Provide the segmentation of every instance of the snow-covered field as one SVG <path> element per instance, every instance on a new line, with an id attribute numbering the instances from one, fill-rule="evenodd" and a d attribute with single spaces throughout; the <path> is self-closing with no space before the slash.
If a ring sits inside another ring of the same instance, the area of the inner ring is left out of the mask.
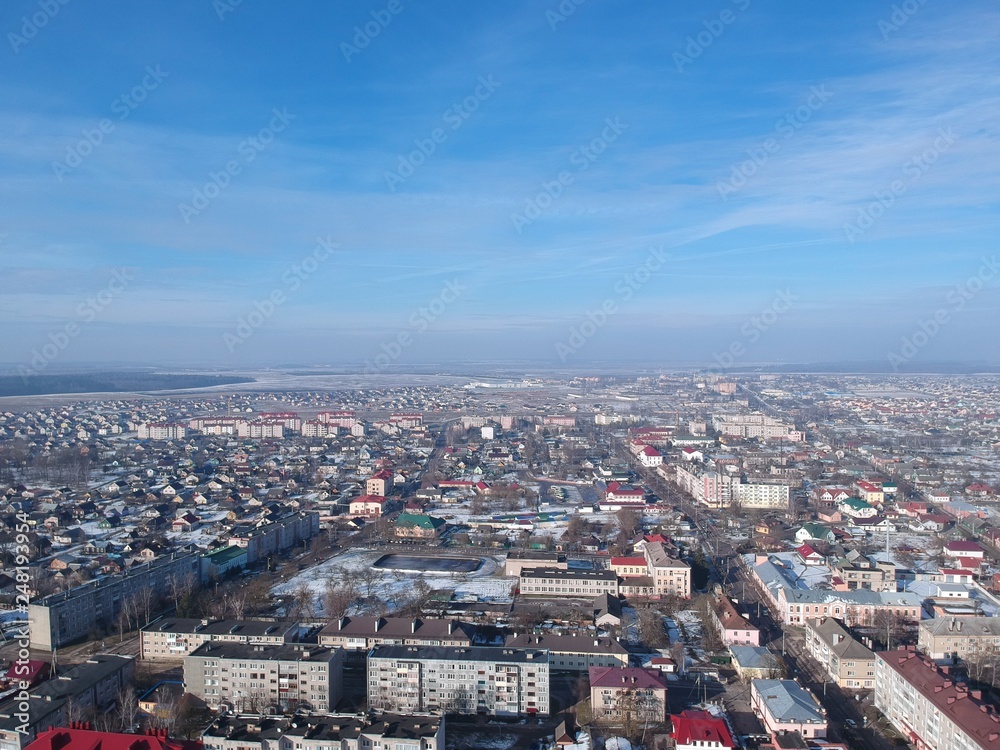
<path id="1" fill-rule="evenodd" d="M 405 599 L 407 594 L 413 591 L 416 580 L 422 578 L 431 589 L 453 592 L 455 600 L 494 602 L 511 602 L 515 579 L 499 577 L 497 572 L 502 572 L 503 559 L 483 555 L 484 564 L 479 570 L 468 574 L 442 573 L 429 572 L 421 574 L 406 573 L 388 570 L 376 572 L 381 573 L 370 594 L 375 598 L 391 604 Z M 304 584 L 310 589 L 316 599 L 317 611 L 321 611 L 323 595 L 328 581 L 331 577 L 356 575 L 362 571 L 372 569 L 373 563 L 385 554 L 384 550 L 355 549 L 347 552 L 306 570 L 272 589 L 274 595 L 287 595 L 297 590 Z M 359 581 L 362 596 L 368 596 L 365 584 Z"/>

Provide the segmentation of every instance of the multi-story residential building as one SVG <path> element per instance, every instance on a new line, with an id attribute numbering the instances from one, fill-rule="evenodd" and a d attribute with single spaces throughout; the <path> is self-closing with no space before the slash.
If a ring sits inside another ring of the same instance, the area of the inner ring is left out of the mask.
<path id="1" fill-rule="evenodd" d="M 778 438 L 792 442 L 802 442 L 805 438 L 804 433 L 795 429 L 777 419 L 761 414 L 717 414 L 712 416 L 713 427 L 721 434 L 745 438 Z"/>
<path id="2" fill-rule="evenodd" d="M 719 632 L 720 638 L 726 646 L 736 645 L 760 646 L 760 636 L 759 629 L 748 621 L 745 616 L 740 613 L 730 599 L 725 596 L 716 597 L 715 606 L 711 609 L 712 619 Z"/>
<path id="3" fill-rule="evenodd" d="M 505 565 L 504 575 L 508 577 L 520 577 L 522 570 L 526 568 L 535 568 L 542 567 L 552 569 L 566 570 L 568 566 L 566 556 L 560 553 L 529 550 L 511 550 L 507 555 Z"/>
<path id="4" fill-rule="evenodd" d="M 918 648 L 933 659 L 966 659 L 985 654 L 1000 654 L 1000 618 L 981 616 L 975 617 L 939 617 L 921 621 L 918 632 Z"/>
<path id="5" fill-rule="evenodd" d="M 653 581 L 654 591 L 655 596 L 662 597 L 672 595 L 678 596 L 686 599 L 691 597 L 691 570 L 689 565 L 681 560 L 671 557 L 668 553 L 665 545 L 661 542 L 653 542 L 644 545 L 644 556 L 647 562 L 650 577 Z"/>
<path id="6" fill-rule="evenodd" d="M 713 508 L 729 507 L 732 503 L 732 498 L 740 481 L 739 475 L 703 469 L 699 464 L 678 464 L 675 468 L 675 480 L 682 489 L 693 497 L 695 501 Z"/>
<path id="7" fill-rule="evenodd" d="M 388 469 L 381 469 L 366 480 L 366 494 L 373 496 L 387 496 L 392 488 L 393 484 L 393 472 Z"/>
<path id="8" fill-rule="evenodd" d="M 188 742 L 167 738 L 165 730 L 148 729 L 145 735 L 138 736 L 132 733 L 105 732 L 72 726 L 52 728 L 40 733 L 32 743 L 26 746 L 25 750 L 91 750 L 98 748 L 106 750 L 114 748 L 131 748 L 145 750 L 188 750 Z"/>
<path id="9" fill-rule="evenodd" d="M 276 705 L 285 711 L 301 710 L 332 711 L 340 699 L 343 651 L 310 644 L 269 645 L 220 642 L 208 642 L 184 658 L 184 679 L 186 692 L 193 694 L 213 709 L 229 703 L 235 711 L 259 712 Z"/>
<path id="10" fill-rule="evenodd" d="M 753 510 L 761 509 L 766 510 L 787 510 L 790 502 L 790 488 L 787 484 L 769 483 L 740 483 L 735 484 L 735 496 L 737 504 L 744 509 Z"/>
<path id="11" fill-rule="evenodd" d="M 906 740 L 920 750 L 971 750 L 975 748 L 994 750 L 1000 749 L 1000 715 L 992 704 L 983 702 L 981 692 L 956 682 L 946 668 L 939 668 L 928 659 L 909 648 L 876 654 L 876 682 L 874 703 Z"/>
<path id="12" fill-rule="evenodd" d="M 107 628 L 112 626 L 125 602 L 151 596 L 157 591 L 166 592 L 172 580 L 191 579 L 200 583 L 200 556 L 186 552 L 171 554 L 142 565 L 135 566 L 125 572 L 90 581 L 62 592 L 44 597 L 29 604 L 30 648 L 49 651 L 88 636 L 95 627 Z"/>
<path id="13" fill-rule="evenodd" d="M 319 534 L 319 513 L 315 511 L 300 511 L 285 515 L 267 523 L 255 526 L 243 525 L 234 528 L 228 535 L 229 544 L 247 548 L 247 563 L 251 565 L 256 562 L 266 560 L 269 556 L 279 554 L 307 541 Z"/>
<path id="14" fill-rule="evenodd" d="M 367 651 L 376 646 L 387 645 L 472 646 L 475 626 L 452 619 L 381 617 L 344 617 L 332 621 L 319 632 L 318 641 L 321 646 L 342 648 L 349 651 Z"/>
<path id="15" fill-rule="evenodd" d="M 482 713 L 501 716 L 549 713 L 549 655 L 545 650 L 475 647 L 378 646 L 369 653 L 367 670 L 369 709 L 390 711 L 400 713 Z"/>
<path id="16" fill-rule="evenodd" d="M 629 652 L 616 638 L 607 636 L 598 636 L 582 633 L 577 633 L 564 635 L 548 634 L 524 634 L 508 637 L 505 647 L 519 649 L 545 649 L 549 651 L 549 663 L 550 671 L 580 671 L 585 672 L 592 667 L 623 667 L 629 664 Z"/>
<path id="17" fill-rule="evenodd" d="M 423 716 L 401 716 L 393 714 L 339 716 L 327 714 L 298 714 L 294 716 L 237 716 L 222 714 L 202 733 L 201 741 L 205 750 L 323 750 L 374 750 L 384 748 L 394 750 L 445 750 L 445 721 L 443 717 Z"/>
<path id="18" fill-rule="evenodd" d="M 645 468 L 653 468 L 663 463 L 663 456 L 657 449 L 650 445 L 644 445 L 637 455 L 640 461 Z"/>
<path id="19" fill-rule="evenodd" d="M 298 623 L 263 620 L 217 620 L 164 617 L 140 630 L 140 655 L 143 660 L 158 661 L 181 660 L 206 642 L 229 642 L 274 645 L 286 644 L 297 640 L 299 629 Z"/>
<path id="20" fill-rule="evenodd" d="M 832 680 L 842 687 L 850 690 L 871 689 L 875 688 L 875 656 L 873 652 L 852 635 L 850 631 L 834 618 L 822 618 L 806 620 L 806 645 L 810 655 L 824 667 Z"/>
<path id="21" fill-rule="evenodd" d="M 32 741 L 40 731 L 66 724 L 70 721 L 93 717 L 114 707 L 125 689 L 131 683 L 134 661 L 131 657 L 103 654 L 94 656 L 82 664 L 64 668 L 58 676 L 40 683 L 29 691 L 27 700 L 16 695 L 0 704 L 0 750 L 19 750 Z"/>
<path id="22" fill-rule="evenodd" d="M 180 440 L 185 438 L 187 434 L 187 428 L 184 424 L 167 422 L 158 422 L 156 423 L 142 423 L 137 426 L 137 439 L 142 440 L 148 439 L 155 440 Z"/>
<path id="23" fill-rule="evenodd" d="M 667 687 L 666 678 L 660 670 L 631 667 L 595 667 L 589 667 L 589 676 L 592 718 L 596 723 L 608 722 L 621 723 L 628 713 L 637 725 L 662 723 L 666 720 L 667 698 Z"/>
<path id="24" fill-rule="evenodd" d="M 761 720 L 766 730 L 772 733 L 797 732 L 805 739 L 826 738 L 827 720 L 825 711 L 811 693 L 794 680 L 756 679 L 751 681 L 750 700 L 751 707 Z"/>
<path id="25" fill-rule="evenodd" d="M 521 595 L 526 596 L 587 598 L 592 599 L 600 594 L 605 593 L 617 596 L 619 592 L 618 576 L 612 570 L 574 570 L 551 568 L 522 568 L 520 573 L 519 588 Z"/>

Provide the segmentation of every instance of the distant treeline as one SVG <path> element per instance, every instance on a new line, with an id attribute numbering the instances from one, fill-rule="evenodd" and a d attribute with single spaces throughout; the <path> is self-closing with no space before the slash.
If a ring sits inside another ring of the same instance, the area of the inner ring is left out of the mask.
<path id="1" fill-rule="evenodd" d="M 75 393 L 108 392 L 138 392 L 186 389 L 254 382 L 253 378 L 212 375 L 156 374 L 137 372 L 111 372 L 105 373 L 36 375 L 18 376 L 0 376 L 0 396 L 24 396 Z"/>

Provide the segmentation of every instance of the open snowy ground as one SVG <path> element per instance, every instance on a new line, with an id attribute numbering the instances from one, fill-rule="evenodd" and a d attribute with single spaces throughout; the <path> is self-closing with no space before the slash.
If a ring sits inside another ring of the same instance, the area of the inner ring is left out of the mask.
<path id="1" fill-rule="evenodd" d="M 390 603 L 402 601 L 414 590 L 416 580 L 422 578 L 432 589 L 453 592 L 455 600 L 495 602 L 510 602 L 516 579 L 499 577 L 503 564 L 502 559 L 483 555 L 484 564 L 475 572 L 466 574 L 428 572 L 419 574 L 388 570 L 378 571 L 380 575 L 371 592 L 374 598 Z M 271 593 L 278 596 L 291 594 L 305 584 L 312 591 L 317 607 L 317 611 L 321 611 L 323 597 L 327 582 L 332 577 L 357 575 L 362 571 L 372 569 L 372 564 L 387 553 L 383 550 L 355 549 L 330 559 L 321 564 L 303 571 L 287 581 L 273 588 Z M 364 583 L 358 581 L 362 596 L 368 594 Z"/>

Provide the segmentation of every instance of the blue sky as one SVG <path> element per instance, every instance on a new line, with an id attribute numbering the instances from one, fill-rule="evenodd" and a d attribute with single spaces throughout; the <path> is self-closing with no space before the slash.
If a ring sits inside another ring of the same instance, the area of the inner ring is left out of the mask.
<path id="1" fill-rule="evenodd" d="M 845 2 L 818 6 L 752 0 L 639 4 L 620 2 L 288 2 L 205 0 L 137 3 L 9 0 L 0 12 L 0 248 L 3 361 L 14 369 L 34 361 L 34 372 L 99 362 L 229 366 L 346 363 L 399 367 L 442 360 L 528 360 L 562 366 L 614 361 L 721 364 L 785 361 L 882 360 L 911 341 L 907 361 L 1000 360 L 996 327 L 1000 176 L 1000 14 L 994 2 Z M 943 311 L 933 335 L 912 337 Z"/>

